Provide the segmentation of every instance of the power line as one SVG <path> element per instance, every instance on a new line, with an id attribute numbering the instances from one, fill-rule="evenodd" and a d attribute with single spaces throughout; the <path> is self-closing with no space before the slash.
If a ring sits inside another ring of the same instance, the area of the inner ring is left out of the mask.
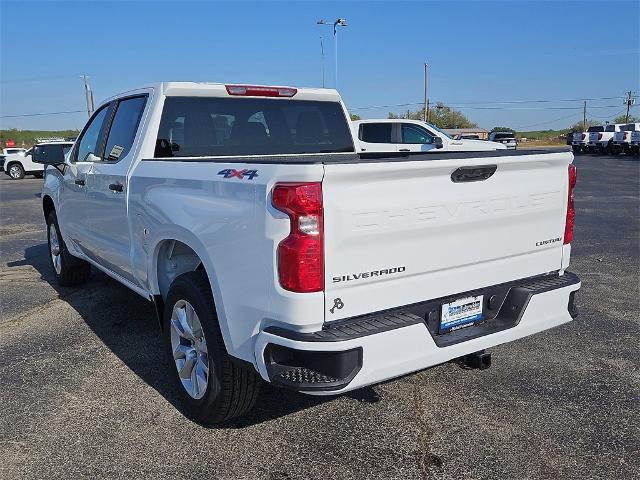
<path id="1" fill-rule="evenodd" d="M 48 112 L 36 113 L 25 114 L 11 115 L 0 115 L 0 118 L 8 118 L 29 117 L 40 116 L 57 115 L 79 113 L 85 112 L 85 110 L 75 110 L 71 111 Z"/>
<path id="2" fill-rule="evenodd" d="M 617 96 L 587 98 L 565 99 L 549 100 L 551 99 L 524 100 L 491 101 L 473 102 L 455 101 L 443 102 L 448 106 L 458 107 L 460 108 L 466 105 L 501 105 L 506 104 L 541 103 L 568 102 L 576 102 L 593 101 L 619 99 L 626 98 L 619 95 Z M 384 108 L 405 107 L 409 106 L 422 105 L 424 102 L 412 102 L 408 103 L 394 104 L 385 105 L 371 106 L 354 107 L 350 109 L 352 110 L 379 109 Z"/>
<path id="3" fill-rule="evenodd" d="M 575 117 L 577 116 L 574 112 L 573 114 L 566 116 L 561 117 L 556 119 L 529 125 L 514 127 L 517 128 L 515 129 L 520 131 L 524 129 L 548 124 Z"/>

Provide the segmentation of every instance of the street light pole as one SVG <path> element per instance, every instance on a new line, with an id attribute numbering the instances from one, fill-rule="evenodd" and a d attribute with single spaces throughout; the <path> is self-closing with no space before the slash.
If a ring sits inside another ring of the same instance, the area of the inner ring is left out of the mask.
<path id="1" fill-rule="evenodd" d="M 94 110 L 93 93 L 90 86 L 89 79 L 90 78 L 86 75 L 79 76 L 83 79 L 87 108 L 89 118 L 93 113 Z"/>
<path id="2" fill-rule="evenodd" d="M 428 79 L 427 75 L 428 71 L 428 66 L 426 62 L 424 64 L 424 121 L 428 123 Z"/>
<path id="3" fill-rule="evenodd" d="M 337 27 L 340 26 L 344 27 L 347 26 L 347 21 L 343 18 L 338 18 L 333 24 L 334 45 L 335 73 L 335 87 L 337 90 L 338 84 L 338 42 Z M 330 25 L 326 20 L 322 19 L 317 21 L 317 25 Z"/>

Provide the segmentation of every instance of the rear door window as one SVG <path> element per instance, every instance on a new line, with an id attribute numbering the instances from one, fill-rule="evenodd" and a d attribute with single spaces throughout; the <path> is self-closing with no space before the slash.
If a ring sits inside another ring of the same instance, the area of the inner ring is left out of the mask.
<path id="1" fill-rule="evenodd" d="M 106 143 L 105 154 L 104 161 L 117 161 L 127 155 L 132 147 L 142 114 L 147 100 L 147 96 L 140 96 L 120 100 L 117 105 Z"/>
<path id="2" fill-rule="evenodd" d="M 165 101 L 155 151 L 155 158 L 169 157 L 257 155 L 354 152 L 354 148 L 349 126 L 341 104 L 336 102 L 249 98 L 168 97 Z"/>
<path id="3" fill-rule="evenodd" d="M 602 126 L 591 126 L 593 127 L 589 127 L 587 131 L 590 132 L 604 132 L 604 127 Z"/>
<path id="4" fill-rule="evenodd" d="M 615 132 L 616 130 L 616 126 L 611 124 L 605 127 L 605 132 Z"/>
<path id="5" fill-rule="evenodd" d="M 386 122 L 388 123 L 365 123 L 361 124 L 360 129 L 359 138 L 363 141 L 369 143 L 392 143 L 392 123 Z"/>

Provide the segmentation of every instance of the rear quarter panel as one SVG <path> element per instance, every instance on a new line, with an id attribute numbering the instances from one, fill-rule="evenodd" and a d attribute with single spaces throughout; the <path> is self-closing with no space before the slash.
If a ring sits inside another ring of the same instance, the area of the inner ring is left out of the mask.
<path id="1" fill-rule="evenodd" d="M 200 161 L 165 161 L 149 160 L 138 163 L 130 181 L 130 215 L 132 235 L 134 274 L 155 294 L 159 294 L 156 265 L 159 246 L 163 240 L 174 239 L 187 244 L 199 255 L 210 279 L 218 316 L 227 349 L 230 354 L 248 361 L 254 362 L 253 341 L 260 329 L 273 324 L 284 323 L 295 329 L 306 330 L 318 329 L 323 321 L 324 293 L 300 294 L 285 291 L 279 286 L 276 264 L 276 245 L 289 234 L 289 217 L 271 207 L 270 192 L 276 181 L 322 181 L 323 171 L 322 164 L 298 165 L 219 163 Z M 227 169 L 258 171 L 253 179 L 226 178 L 218 173 Z"/>

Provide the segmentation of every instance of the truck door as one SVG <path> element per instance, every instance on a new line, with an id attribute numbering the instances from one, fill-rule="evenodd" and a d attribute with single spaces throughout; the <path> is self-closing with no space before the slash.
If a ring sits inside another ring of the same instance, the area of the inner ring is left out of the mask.
<path id="1" fill-rule="evenodd" d="M 88 171 L 93 167 L 93 162 L 97 157 L 101 142 L 105 121 L 108 115 L 110 105 L 105 105 L 94 114 L 81 133 L 71 154 L 68 164 L 65 164 L 63 178 L 63 186 L 59 191 L 59 206 L 57 214 L 65 240 L 71 240 L 79 250 L 85 251 L 84 232 L 84 212 L 86 197 L 86 179 Z"/>
<path id="2" fill-rule="evenodd" d="M 437 149 L 434 142 L 435 137 L 426 129 L 419 125 L 411 123 L 401 123 L 401 142 L 398 146 L 398 151 L 403 152 L 424 152 Z"/>
<path id="3" fill-rule="evenodd" d="M 365 152 L 369 153 L 380 152 L 397 152 L 397 143 L 393 141 L 394 124 L 390 122 L 382 122 L 378 123 L 361 123 L 357 132 L 356 132 L 358 139 L 357 153 Z"/>
<path id="4" fill-rule="evenodd" d="M 127 208 L 127 174 L 134 157 L 134 143 L 147 99 L 147 94 L 124 98 L 115 102 L 105 134 L 106 139 L 100 160 L 95 162 L 87 177 L 85 211 L 85 235 L 88 254 L 98 262 L 120 276 L 132 282 L 137 283 L 133 275 L 130 258 L 131 240 Z"/>

